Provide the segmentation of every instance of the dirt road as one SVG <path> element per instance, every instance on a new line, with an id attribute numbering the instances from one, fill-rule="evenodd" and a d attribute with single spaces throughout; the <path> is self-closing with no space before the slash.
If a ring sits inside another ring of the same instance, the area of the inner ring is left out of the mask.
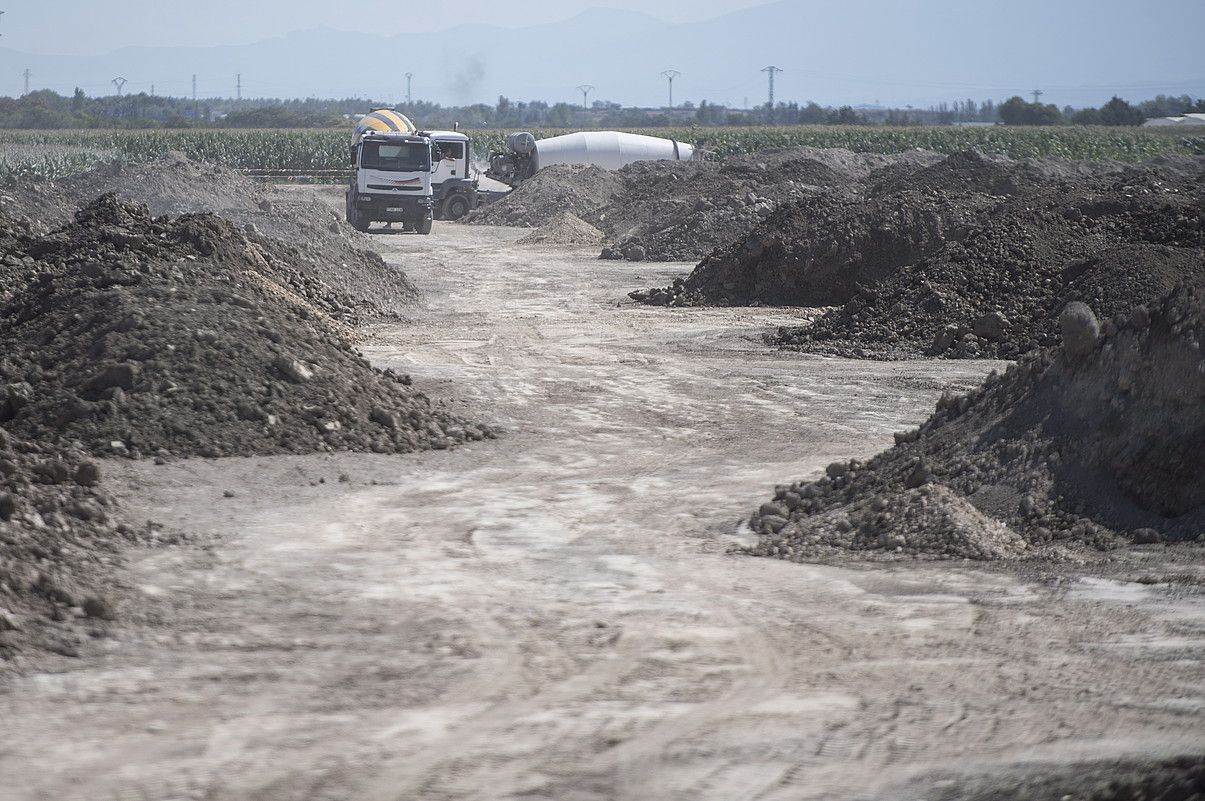
<path id="1" fill-rule="evenodd" d="M 378 236 L 380 246 L 427 292 L 427 308 L 414 322 L 375 330 L 366 352 L 378 363 L 407 371 L 433 396 L 464 399 L 466 412 L 503 427 L 503 438 L 450 451 L 400 457 L 288 457 L 110 465 L 129 516 L 196 533 L 196 542 L 133 554 L 129 590 L 153 600 L 156 614 L 124 623 L 58 671 L 21 678 L 0 697 L 0 799 L 253 799 L 662 801 L 871 798 L 925 770 L 1205 749 L 1205 606 L 1149 588 L 1094 580 L 1047 587 L 1002 572 L 947 565 L 838 568 L 747 558 L 726 552 L 741 537 L 738 522 L 777 481 L 814 472 L 837 457 L 868 455 L 890 442 L 891 432 L 923 419 L 943 387 L 975 383 L 991 364 L 846 362 L 777 354 L 760 345 L 758 332 L 797 317 L 768 309 L 659 310 L 616 303 L 629 288 L 666 283 L 679 269 L 597 261 L 591 252 L 512 245 L 522 231 L 440 225 L 432 237 Z"/>

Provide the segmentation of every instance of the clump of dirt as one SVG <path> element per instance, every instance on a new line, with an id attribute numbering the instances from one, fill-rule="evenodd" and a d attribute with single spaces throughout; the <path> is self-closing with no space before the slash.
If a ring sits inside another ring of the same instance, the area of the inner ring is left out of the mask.
<path id="1" fill-rule="evenodd" d="M 418 291 L 401 270 L 387 265 L 372 248 L 369 239 L 316 199 L 301 201 L 226 167 L 192 161 L 180 153 L 170 153 L 160 160 L 135 166 L 116 163 L 55 182 L 22 181 L 4 188 L 0 201 L 13 219 L 24 220 L 32 230 L 43 232 L 69 223 L 75 210 L 110 192 L 125 201 L 145 203 L 154 216 L 205 213 L 215 213 L 244 228 L 244 234 L 264 250 L 292 263 L 309 280 L 328 284 L 333 295 L 340 295 L 344 321 L 353 324 L 364 317 L 405 314 L 418 301 Z"/>
<path id="2" fill-rule="evenodd" d="M 348 329 L 339 323 L 339 298 L 288 259 L 288 251 L 270 252 L 223 219 L 208 214 L 153 219 L 145 206 L 123 203 L 110 194 L 80 211 L 71 225 L 30 242 L 27 254 L 38 262 L 31 281 L 10 297 L 0 313 L 0 424 L 11 433 L 43 443 L 81 443 L 91 454 L 168 457 L 190 455 L 215 456 L 354 450 L 388 453 L 447 447 L 489 433 L 436 408 L 403 377 L 375 369 L 347 343 Z"/>
<path id="3" fill-rule="evenodd" d="M 117 613 L 109 585 L 112 566 L 118 559 L 118 544 L 148 538 L 154 531 L 136 531 L 115 521 L 114 501 L 100 486 L 102 467 L 77 448 L 14 437 L 0 427 L 0 666 L 22 653 L 41 650 L 72 656 L 89 634 L 98 635 Z"/>
<path id="4" fill-rule="evenodd" d="M 962 154 L 914 173 L 924 190 L 897 189 L 869 199 L 815 198 L 789 203 L 737 241 L 712 253 L 686 278 L 667 288 L 631 293 L 640 302 L 674 306 L 741 304 L 839 306 L 805 328 L 782 328 L 769 341 L 792 349 L 853 357 L 902 358 L 921 356 L 1010 358 L 1058 342 L 1057 313 L 1069 300 L 1083 300 L 1108 317 L 1159 298 L 1174 284 L 1205 282 L 1205 159 L 1166 160 L 1114 170 L 1106 164 L 1059 168 L 1046 162 L 1008 163 Z M 1009 195 L 989 194 L 983 187 L 1009 191 Z"/>
<path id="5" fill-rule="evenodd" d="M 462 220 L 466 223 L 534 228 L 547 224 L 560 215 L 567 212 L 583 219 L 607 206 L 623 185 L 615 172 L 594 166 L 572 165 L 555 165 L 540 170 L 532 177 L 501 199 L 473 211 Z"/>
<path id="6" fill-rule="evenodd" d="M 524 244 L 587 245 L 597 245 L 603 241 L 604 234 L 596 228 L 570 212 L 564 212 L 521 238 L 518 242 Z"/>
<path id="7" fill-rule="evenodd" d="M 778 487 L 772 501 L 762 505 L 749 524 L 762 536 L 754 553 L 799 561 L 848 552 L 942 558 L 1001 559 L 1046 555 L 1060 546 L 1087 545 L 1106 548 L 1127 542 L 1147 543 L 1201 539 L 1205 528 L 1205 354 L 1205 302 L 1199 293 L 1181 287 L 1150 307 L 1140 306 L 1127 317 L 1100 322 L 1085 304 L 1072 302 L 1059 315 L 1064 345 L 1037 352 L 964 396 L 943 395 L 933 416 L 916 430 L 896 434 L 897 445 L 864 463 L 856 460 L 831 464 L 822 478 Z"/>

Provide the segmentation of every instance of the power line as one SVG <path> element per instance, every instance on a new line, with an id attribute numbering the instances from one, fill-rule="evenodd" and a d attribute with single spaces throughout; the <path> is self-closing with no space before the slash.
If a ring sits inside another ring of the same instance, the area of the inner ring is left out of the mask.
<path id="1" fill-rule="evenodd" d="M 768 73 L 768 106 L 772 114 L 775 102 L 774 95 L 774 85 L 776 73 L 784 71 L 780 68 L 772 65 L 764 68 L 760 71 Z"/>
<path id="2" fill-rule="evenodd" d="M 682 74 L 677 70 L 673 69 L 669 69 L 659 73 L 663 76 L 667 78 L 669 93 L 669 107 L 671 110 L 674 106 L 673 101 L 673 82 L 675 78 L 680 76 Z"/>
<path id="3" fill-rule="evenodd" d="M 592 85 L 583 84 L 576 87 L 583 95 L 583 110 L 588 108 L 588 93 L 596 88 Z"/>

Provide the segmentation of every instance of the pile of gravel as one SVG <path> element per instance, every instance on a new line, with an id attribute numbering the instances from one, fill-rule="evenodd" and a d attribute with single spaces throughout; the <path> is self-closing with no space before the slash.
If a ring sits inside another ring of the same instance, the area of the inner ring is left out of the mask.
<path id="1" fill-rule="evenodd" d="M 586 220 L 610 204 L 623 185 L 615 172 L 594 166 L 574 165 L 557 165 L 542 169 L 514 190 L 498 200 L 473 211 L 463 219 L 464 223 L 536 228 L 546 224 L 566 212 Z"/>
<path id="2" fill-rule="evenodd" d="M 831 464 L 822 478 L 778 487 L 772 500 L 761 506 L 749 523 L 761 537 L 754 553 L 799 561 L 848 552 L 945 558 L 1004 559 L 1038 555 L 1053 546 L 1199 540 L 1205 532 L 1205 317 L 1203 295 L 1180 288 L 1157 303 L 1100 323 L 1086 304 L 1070 303 L 1061 314 L 1063 345 L 1033 354 L 966 395 L 943 395 L 933 416 L 916 430 L 896 434 L 896 446 L 865 462 L 856 460 Z"/>
<path id="3" fill-rule="evenodd" d="M 603 240 L 603 233 L 596 228 L 570 212 L 564 212 L 518 240 L 522 244 L 587 245 L 599 245 Z"/>
<path id="4" fill-rule="evenodd" d="M 340 317 L 352 325 L 366 317 L 401 315 L 412 309 L 418 299 L 418 291 L 402 271 L 385 263 L 365 236 L 316 199 L 301 200 L 225 167 L 193 161 L 176 152 L 155 161 L 133 166 L 117 163 L 54 182 L 22 180 L 0 189 L 0 210 L 30 230 L 42 233 L 69 223 L 75 211 L 102 195 L 113 193 L 122 201 L 145 203 L 154 216 L 215 213 L 243 228 L 245 235 L 265 252 L 289 263 L 309 281 L 327 284 L 330 294 L 339 296 Z"/>
<path id="5" fill-rule="evenodd" d="M 37 264 L 32 280 L 8 299 L 0 313 L 0 425 L 18 436 L 46 443 L 80 443 L 92 453 L 135 456 L 216 456 L 351 450 L 387 453 L 446 447 L 487 433 L 435 408 L 401 376 L 376 370 L 348 344 L 348 329 L 337 321 L 338 299 L 280 252 L 272 255 L 224 219 L 209 215 L 152 219 L 147 208 L 105 196 L 81 211 L 73 224 L 29 243 L 28 254 Z"/>
<path id="6" fill-rule="evenodd" d="M 634 300 L 660 305 L 779 305 L 840 306 L 803 328 L 782 328 L 770 341 L 792 349 L 852 357 L 903 358 L 922 356 L 1011 358 L 1058 342 L 1057 313 L 1070 300 L 1082 300 L 1107 317 L 1156 300 L 1176 284 L 1205 282 L 1205 158 L 1162 159 L 1133 167 L 1046 162 L 1005 162 L 969 154 L 957 154 L 913 174 L 924 189 L 898 188 L 862 200 L 834 196 L 804 199 L 782 207 L 740 239 L 708 255 L 687 278 L 665 288 L 631 293 Z"/>

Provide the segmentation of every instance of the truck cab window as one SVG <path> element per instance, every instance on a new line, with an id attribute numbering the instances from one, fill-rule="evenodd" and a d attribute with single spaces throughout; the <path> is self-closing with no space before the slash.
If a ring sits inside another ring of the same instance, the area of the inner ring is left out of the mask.
<path id="1" fill-rule="evenodd" d="M 377 142 L 366 142 L 362 144 L 361 166 L 365 168 L 389 171 L 424 171 L 430 168 L 430 151 L 427 145 L 420 143 L 405 143 L 393 144 Z"/>
<path id="2" fill-rule="evenodd" d="M 442 156 L 443 160 L 452 160 L 454 161 L 462 159 L 464 155 L 464 146 L 462 142 L 447 142 L 441 141 L 439 145 L 442 151 Z"/>

